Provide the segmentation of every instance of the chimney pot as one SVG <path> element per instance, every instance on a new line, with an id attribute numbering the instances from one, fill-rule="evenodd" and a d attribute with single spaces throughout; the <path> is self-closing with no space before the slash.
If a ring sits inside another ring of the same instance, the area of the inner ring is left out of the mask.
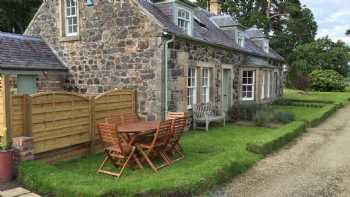
<path id="1" fill-rule="evenodd" d="M 212 13 L 216 15 L 221 15 L 222 13 L 222 6 L 220 0 L 208 0 L 208 10 Z"/>

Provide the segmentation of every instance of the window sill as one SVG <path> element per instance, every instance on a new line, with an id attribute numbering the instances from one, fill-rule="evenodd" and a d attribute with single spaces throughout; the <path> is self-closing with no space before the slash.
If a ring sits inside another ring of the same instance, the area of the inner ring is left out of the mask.
<path id="1" fill-rule="evenodd" d="M 80 39 L 81 39 L 79 35 L 75 35 L 77 36 L 70 36 L 62 37 L 60 40 L 60 42 L 67 42 L 76 41 L 80 41 Z"/>

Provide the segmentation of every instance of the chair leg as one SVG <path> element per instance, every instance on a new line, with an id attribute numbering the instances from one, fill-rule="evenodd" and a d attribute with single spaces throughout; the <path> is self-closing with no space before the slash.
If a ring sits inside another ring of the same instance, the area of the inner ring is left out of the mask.
<path id="1" fill-rule="evenodd" d="M 120 176 L 121 176 L 124 170 L 129 163 L 130 159 L 134 156 L 135 150 L 135 146 L 133 149 L 127 158 L 127 159 L 124 163 L 119 173 L 118 179 Z"/>
<path id="2" fill-rule="evenodd" d="M 133 157 L 136 163 L 140 169 L 144 169 L 142 164 L 139 159 L 138 159 L 136 155 L 133 155 Z"/>
<path id="3" fill-rule="evenodd" d="M 100 172 L 103 168 L 106 163 L 109 159 L 109 158 L 110 157 L 106 156 L 98 169 L 97 172 Z"/>
<path id="4" fill-rule="evenodd" d="M 158 171 L 156 167 L 153 163 L 148 156 L 149 155 L 145 153 L 142 148 L 141 148 L 137 146 L 137 148 L 146 160 L 147 162 L 155 172 L 159 172 Z"/>
<path id="5" fill-rule="evenodd" d="M 209 129 L 209 122 L 210 121 L 206 120 L 206 128 L 205 128 L 207 132 Z"/>

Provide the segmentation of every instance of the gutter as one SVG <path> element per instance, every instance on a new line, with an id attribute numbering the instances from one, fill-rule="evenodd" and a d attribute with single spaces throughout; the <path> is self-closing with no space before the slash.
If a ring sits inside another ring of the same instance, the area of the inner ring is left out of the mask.
<path id="1" fill-rule="evenodd" d="M 169 44 L 173 42 L 174 42 L 175 38 L 175 34 L 174 36 L 173 34 L 171 39 L 166 41 L 164 45 L 164 61 L 165 59 L 164 66 L 164 79 L 165 83 L 164 100 L 164 119 L 166 119 L 168 112 L 168 52 Z M 167 32 L 163 32 L 163 35 L 166 36 L 169 34 Z"/>

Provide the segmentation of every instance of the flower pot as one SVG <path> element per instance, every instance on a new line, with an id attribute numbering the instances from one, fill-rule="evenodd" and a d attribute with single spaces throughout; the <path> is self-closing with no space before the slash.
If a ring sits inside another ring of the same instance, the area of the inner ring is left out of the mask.
<path id="1" fill-rule="evenodd" d="M 13 178 L 14 171 L 12 170 L 14 169 L 13 162 L 13 151 L 11 150 L 0 150 L 0 183 L 3 182 L 7 182 L 12 180 Z"/>

